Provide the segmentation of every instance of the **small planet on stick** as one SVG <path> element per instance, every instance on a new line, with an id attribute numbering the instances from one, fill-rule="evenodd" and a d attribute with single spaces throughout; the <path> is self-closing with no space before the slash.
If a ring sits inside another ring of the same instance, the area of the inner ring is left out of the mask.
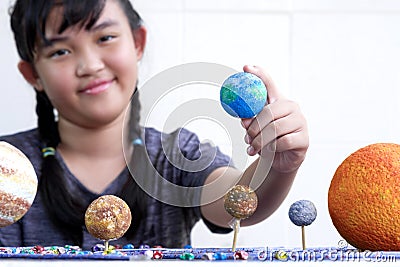
<path id="1" fill-rule="evenodd" d="M 92 236 L 105 241 L 106 251 L 108 248 L 108 241 L 118 239 L 124 235 L 130 226 L 132 217 L 130 209 L 126 202 L 119 198 L 113 195 L 103 195 L 92 202 L 88 207 L 85 213 L 85 224 L 88 231 Z"/>
<path id="2" fill-rule="evenodd" d="M 258 199 L 256 193 L 251 189 L 247 186 L 241 185 L 236 185 L 228 191 L 224 198 L 224 207 L 227 212 L 235 218 L 240 219 L 245 219 L 251 216 L 255 211 L 257 207 L 258 203 Z"/>
<path id="3" fill-rule="evenodd" d="M 312 224 L 316 218 L 317 214 L 317 211 L 315 206 L 312 201 L 306 200 L 300 200 L 295 202 L 290 206 L 289 211 L 289 217 L 293 224 L 297 225 L 295 226 L 300 226 L 302 231 L 302 244 L 303 250 L 306 248 L 305 243 L 305 229 L 304 227 Z"/>
<path id="4" fill-rule="evenodd" d="M 240 221 L 249 217 L 255 212 L 258 204 L 258 199 L 256 193 L 252 189 L 247 186 L 243 185 L 236 185 L 229 190 L 224 197 L 224 208 L 230 215 L 234 217 L 232 224 L 234 231 L 234 238 L 233 242 L 232 251 L 235 251 L 236 247 L 237 237 L 240 227 Z"/>

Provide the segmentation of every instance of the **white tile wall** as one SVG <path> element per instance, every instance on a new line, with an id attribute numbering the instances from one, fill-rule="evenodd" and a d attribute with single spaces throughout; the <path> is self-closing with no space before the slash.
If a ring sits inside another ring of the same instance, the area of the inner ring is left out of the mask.
<path id="1" fill-rule="evenodd" d="M 258 64 L 269 70 L 278 85 L 285 94 L 299 103 L 308 120 L 311 143 L 307 158 L 299 172 L 291 191 L 279 210 L 268 219 L 258 225 L 241 229 L 238 246 L 301 246 L 300 230 L 291 223 L 286 215 L 291 203 L 299 199 L 311 199 L 318 208 L 318 216 L 314 224 L 306 228 L 308 246 L 335 246 L 340 239 L 330 220 L 327 207 L 327 191 L 332 177 L 336 168 L 346 156 L 360 147 L 371 143 L 383 141 L 400 143 L 400 126 L 398 118 L 400 114 L 400 36 L 398 28 L 400 24 L 400 0 L 251 0 L 247 1 L 231 0 L 167 0 L 133 0 L 134 4 L 142 15 L 148 30 L 148 43 L 145 57 L 140 64 L 140 82 L 143 83 L 161 71 L 179 64 L 198 61 L 213 62 L 240 70 L 244 64 Z M 8 133 L 35 125 L 34 106 L 34 95 L 15 69 L 17 58 L 8 24 L 7 1 L 0 1 L 0 26 L 2 59 L 0 65 L 3 84 L 0 88 L 0 134 Z M 232 235 L 215 235 L 211 233 L 199 222 L 192 233 L 194 246 L 231 246 Z M 214 141 L 224 147 L 228 144 L 221 136 Z M 196 126 L 200 136 L 207 136 L 211 130 L 202 131 L 201 127 Z"/>
<path id="2" fill-rule="evenodd" d="M 145 53 L 139 69 L 140 73 L 140 82 L 143 83 L 156 74 L 166 69 L 177 65 L 177 62 L 182 62 L 183 38 L 184 23 L 183 22 L 183 12 L 175 11 L 148 11 L 146 8 L 145 11 L 141 13 L 145 25 L 147 29 L 147 43 Z"/>
<path id="3" fill-rule="evenodd" d="M 255 13 L 260 12 L 278 12 L 290 10 L 292 4 L 290 0 L 252 0 L 244 2 L 240 0 L 217 0 L 219 1 L 211 0 L 205 0 L 201 1 L 191 0 L 184 1 L 185 7 L 188 10 L 197 12 L 197 11 L 220 12 L 225 13 L 234 11 L 242 13 L 245 12 L 251 12 Z"/>
<path id="4" fill-rule="evenodd" d="M 398 135 L 395 131 L 396 111 L 399 98 L 394 96 L 400 85 L 398 79 L 400 64 L 400 36 L 396 34 L 400 16 L 391 14 L 306 14 L 293 15 L 293 40 L 292 74 L 291 87 L 295 98 L 302 103 L 305 112 L 307 113 L 314 142 L 329 143 L 363 141 L 398 140 Z M 313 115 L 317 111 L 318 116 Z"/>
<path id="5" fill-rule="evenodd" d="M 322 0 L 324 1 L 316 0 L 292 0 L 293 7 L 295 11 L 312 11 L 317 13 L 322 12 L 348 12 L 355 13 L 368 11 L 374 13 L 383 11 L 388 12 L 395 12 L 397 13 L 400 9 L 400 2 L 396 0 Z"/>
<path id="6" fill-rule="evenodd" d="M 276 14 L 267 15 L 260 13 L 220 12 L 213 13 L 188 11 L 185 17 L 184 26 L 184 42 L 183 53 L 185 62 L 190 62 L 203 61 L 220 63 L 234 68 L 240 70 L 246 64 L 259 65 L 269 69 L 273 70 L 275 79 L 283 88 L 287 89 L 289 58 L 290 21 L 288 16 L 274 15 Z"/>
<path id="7" fill-rule="evenodd" d="M 169 0 L 167 1 L 163 0 L 159 0 L 145 1 L 141 0 L 137 1 L 133 0 L 134 1 L 131 1 L 135 9 L 140 12 L 140 14 L 147 11 L 151 12 L 168 11 L 178 11 L 182 12 L 184 8 L 184 4 L 185 0 Z"/>
<path id="8" fill-rule="evenodd" d="M 1 125 L 0 130 L 0 134 L 4 134 L 11 133 L 32 127 L 35 125 L 36 116 L 34 109 L 34 96 L 33 91 L 27 84 L 17 70 L 18 56 L 15 48 L 10 26 L 8 12 L 10 1 L 0 1 L 0 36 L 2 36 L 0 44 L 1 57 L 0 64 L 1 81 L 0 92 L 0 119 Z"/>

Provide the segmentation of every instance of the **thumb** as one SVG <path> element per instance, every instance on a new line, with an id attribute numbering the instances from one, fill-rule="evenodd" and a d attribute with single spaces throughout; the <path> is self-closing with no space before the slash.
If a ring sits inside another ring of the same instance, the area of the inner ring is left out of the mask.
<path id="1" fill-rule="evenodd" d="M 244 72 L 252 73 L 253 74 L 259 77 L 264 83 L 267 89 L 268 101 L 268 103 L 272 103 L 279 99 L 283 97 L 278 90 L 272 79 L 269 74 L 260 67 L 256 66 L 246 65 L 243 68 Z"/>

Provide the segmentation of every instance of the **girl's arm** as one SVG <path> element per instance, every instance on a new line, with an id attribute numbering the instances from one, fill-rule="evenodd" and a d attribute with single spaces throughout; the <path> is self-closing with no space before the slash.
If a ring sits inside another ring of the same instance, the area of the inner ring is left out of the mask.
<path id="1" fill-rule="evenodd" d="M 232 218 L 225 210 L 223 204 L 223 193 L 236 184 L 248 185 L 257 192 L 258 200 L 258 207 L 256 211 L 250 218 L 243 220 L 242 225 L 250 225 L 260 222 L 270 216 L 280 205 L 287 196 L 298 170 L 305 157 L 309 143 L 307 126 L 306 121 L 297 104 L 283 97 L 276 88 L 271 78 L 259 67 L 244 66 L 244 71 L 250 72 L 260 77 L 264 82 L 268 91 L 268 103 L 256 117 L 251 119 L 242 119 L 242 124 L 248 135 L 244 138 L 249 145 L 247 152 L 251 156 L 259 154 L 260 156 L 242 173 L 238 170 L 227 167 L 217 169 L 210 174 L 206 180 L 205 184 L 211 184 L 202 193 L 202 205 L 201 210 L 204 217 L 214 224 L 227 227 Z M 218 200 L 210 202 L 216 196 L 221 196 Z M 218 186 L 213 187 L 212 182 L 217 182 Z"/>

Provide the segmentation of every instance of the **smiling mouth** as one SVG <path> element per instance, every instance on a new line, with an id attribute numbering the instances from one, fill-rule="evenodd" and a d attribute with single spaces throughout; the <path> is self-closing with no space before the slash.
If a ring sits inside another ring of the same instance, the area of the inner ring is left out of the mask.
<path id="1" fill-rule="evenodd" d="M 90 84 L 83 89 L 78 92 L 80 93 L 92 95 L 95 95 L 101 93 L 105 91 L 110 87 L 113 82 L 113 80 L 110 80 L 106 81 L 96 81 Z"/>

